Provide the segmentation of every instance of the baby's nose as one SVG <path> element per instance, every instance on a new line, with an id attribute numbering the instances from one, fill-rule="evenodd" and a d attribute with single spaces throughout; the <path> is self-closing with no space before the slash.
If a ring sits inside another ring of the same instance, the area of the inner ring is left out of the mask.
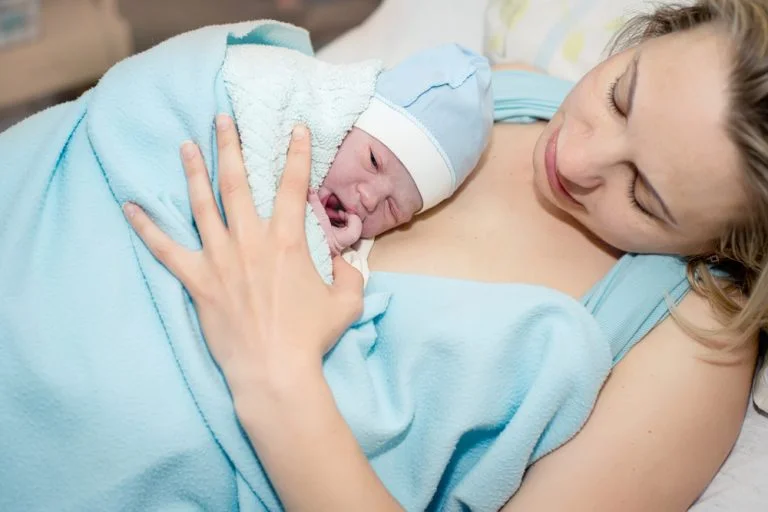
<path id="1" fill-rule="evenodd" d="M 360 197 L 360 201 L 363 207 L 369 213 L 373 213 L 376 209 L 378 205 L 379 201 L 377 192 L 375 188 L 369 184 L 360 184 L 358 187 L 358 192 Z"/>

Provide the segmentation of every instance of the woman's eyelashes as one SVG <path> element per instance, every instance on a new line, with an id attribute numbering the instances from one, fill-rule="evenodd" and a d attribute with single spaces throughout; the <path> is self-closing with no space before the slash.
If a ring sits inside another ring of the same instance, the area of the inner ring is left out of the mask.
<path id="1" fill-rule="evenodd" d="M 628 197 L 632 206 L 646 216 L 650 218 L 655 220 L 655 216 L 651 212 L 641 205 L 637 199 L 636 193 L 637 179 L 632 179 L 629 184 Z"/>
<path id="2" fill-rule="evenodd" d="M 617 115 L 624 117 L 624 113 L 620 109 L 617 98 L 617 91 L 621 76 L 619 76 L 612 82 L 607 92 L 607 102 L 610 110 Z"/>

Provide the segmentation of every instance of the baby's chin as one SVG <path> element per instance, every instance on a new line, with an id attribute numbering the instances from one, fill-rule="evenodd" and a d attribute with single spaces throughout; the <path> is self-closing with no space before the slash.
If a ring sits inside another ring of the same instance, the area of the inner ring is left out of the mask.
<path id="1" fill-rule="evenodd" d="M 388 231 L 389 230 L 381 230 L 369 229 L 364 225 L 359 238 L 362 239 L 372 239 Z M 394 229 L 396 228 L 391 228 Z"/>

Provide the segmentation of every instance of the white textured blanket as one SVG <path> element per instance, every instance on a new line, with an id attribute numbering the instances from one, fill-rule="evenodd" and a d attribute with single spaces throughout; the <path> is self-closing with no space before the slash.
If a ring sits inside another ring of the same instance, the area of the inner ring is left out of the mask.
<path id="1" fill-rule="evenodd" d="M 267 217 L 271 216 L 276 191 L 285 162 L 291 131 L 298 122 L 310 127 L 312 135 L 312 169 L 311 184 L 314 189 L 322 183 L 341 143 L 359 115 L 368 105 L 374 91 L 381 65 L 377 60 L 349 65 L 332 65 L 292 49 L 275 46 L 257 45 L 242 45 L 228 47 L 223 73 L 224 82 L 231 100 L 242 142 L 244 159 L 255 204 L 260 215 Z M 306 218 L 307 239 L 314 263 L 322 277 L 329 283 L 332 278 L 332 265 L 330 251 L 323 231 L 311 208 L 307 205 Z"/>

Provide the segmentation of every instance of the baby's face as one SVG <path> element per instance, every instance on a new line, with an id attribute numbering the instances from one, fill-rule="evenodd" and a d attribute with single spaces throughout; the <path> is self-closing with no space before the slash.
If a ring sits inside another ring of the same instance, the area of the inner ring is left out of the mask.
<path id="1" fill-rule="evenodd" d="M 422 208 L 422 198 L 410 174 L 400 161 L 387 147 L 364 131 L 354 127 L 343 141 L 325 180 L 316 194 L 324 208 L 335 232 L 343 236 L 350 231 L 358 231 L 356 238 L 370 238 L 407 222 Z"/>

